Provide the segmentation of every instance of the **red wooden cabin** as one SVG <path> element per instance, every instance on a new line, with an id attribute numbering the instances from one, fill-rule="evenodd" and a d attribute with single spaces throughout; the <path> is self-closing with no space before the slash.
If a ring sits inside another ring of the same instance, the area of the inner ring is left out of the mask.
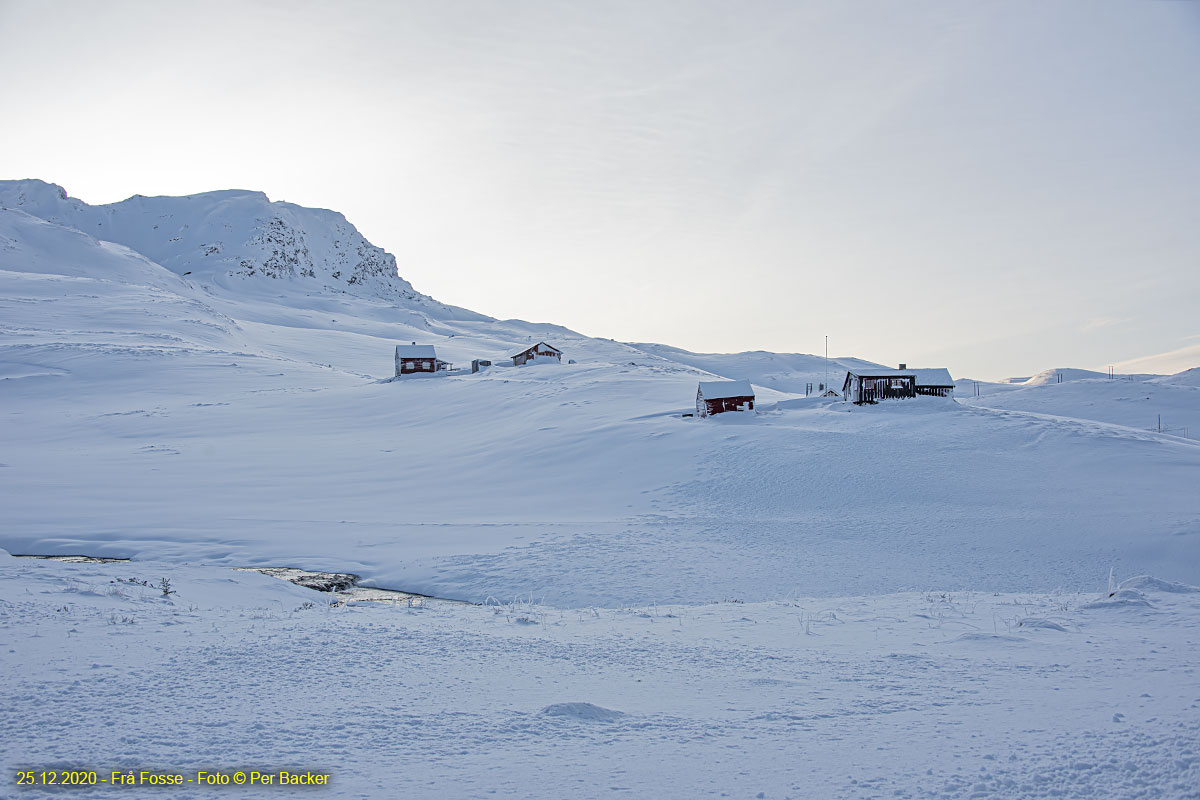
<path id="1" fill-rule="evenodd" d="M 731 381 L 699 382 L 696 400 L 697 414 L 702 417 L 732 411 L 753 410 L 755 398 L 753 390 L 748 380 Z"/>
<path id="2" fill-rule="evenodd" d="M 395 363 L 395 372 L 396 376 L 415 374 L 434 374 L 437 369 L 438 360 L 433 345 L 419 345 L 414 342 L 409 345 L 400 345 L 396 346 Z"/>

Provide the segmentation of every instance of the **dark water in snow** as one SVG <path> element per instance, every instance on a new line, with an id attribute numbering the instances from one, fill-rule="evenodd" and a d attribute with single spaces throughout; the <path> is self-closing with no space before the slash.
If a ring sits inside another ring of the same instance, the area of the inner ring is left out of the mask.
<path id="1" fill-rule="evenodd" d="M 351 573 L 329 573 L 309 571 L 287 567 L 261 567 L 257 568 L 235 568 L 239 571 L 256 572 L 283 580 L 317 591 L 334 594 L 337 604 L 366 601 L 401 603 L 411 606 L 439 599 L 419 594 L 387 589 L 357 586 L 359 576 Z M 97 557 L 82 555 L 57 555 L 11 554 L 15 557 L 50 560 L 68 563 L 121 563 L 130 562 L 129 558 Z"/>

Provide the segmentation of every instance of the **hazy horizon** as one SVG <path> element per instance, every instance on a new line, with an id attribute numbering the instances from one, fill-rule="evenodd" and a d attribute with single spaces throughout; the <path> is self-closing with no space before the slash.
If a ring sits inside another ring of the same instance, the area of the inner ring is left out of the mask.
<path id="1" fill-rule="evenodd" d="M 762 350 L 821 354 L 828 334 L 831 354 L 951 368 L 955 375 L 1000 379 L 1062 366 L 1166 373 L 1200 364 L 1200 242 L 1200 161 L 1191 132 L 1200 129 L 1200 6 L 1178 3 L 751 3 L 732 8 L 718 3 L 346 3 L 89 4 L 0 0 L 0 64 L 8 75 L 0 98 L 12 121 L 1 133 L 0 177 L 46 179 L 88 203 L 235 188 L 261 190 L 274 200 L 335 209 L 398 259 L 400 274 L 427 295 L 489 315 L 561 324 L 590 335 L 711 352 Z"/>

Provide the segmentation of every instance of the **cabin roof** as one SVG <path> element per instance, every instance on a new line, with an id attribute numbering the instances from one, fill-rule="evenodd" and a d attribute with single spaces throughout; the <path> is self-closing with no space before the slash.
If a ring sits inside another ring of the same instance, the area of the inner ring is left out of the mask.
<path id="1" fill-rule="evenodd" d="M 562 351 L 542 341 L 541 341 L 512 356 L 514 358 L 529 352 L 538 348 L 542 348 L 550 350 L 561 355 Z"/>
<path id="2" fill-rule="evenodd" d="M 744 397 L 754 397 L 754 392 L 748 380 L 699 382 L 698 391 L 706 399 L 722 399 Z"/>
<path id="3" fill-rule="evenodd" d="M 946 368 L 928 368 L 926 369 L 915 369 L 910 371 L 915 374 L 916 386 L 937 387 L 950 387 L 954 386 L 954 382 L 949 372 Z"/>
<path id="4" fill-rule="evenodd" d="M 421 345 L 412 344 L 408 345 L 396 345 L 396 356 L 400 358 L 420 359 L 429 358 L 436 358 L 435 349 L 434 345 Z"/>
<path id="5" fill-rule="evenodd" d="M 916 377 L 917 370 L 903 369 L 905 370 L 893 369 L 857 369 L 848 371 L 848 375 L 852 375 L 863 378 L 911 377 Z"/>

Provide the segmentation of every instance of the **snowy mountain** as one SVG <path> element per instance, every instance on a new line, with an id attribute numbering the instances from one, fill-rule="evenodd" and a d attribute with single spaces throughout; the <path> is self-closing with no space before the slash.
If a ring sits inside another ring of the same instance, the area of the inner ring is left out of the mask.
<path id="1" fill-rule="evenodd" d="M 365 242 L 339 214 L 279 204 L 253 192 L 217 192 L 186 198 L 135 198 L 108 206 L 88 207 L 48 183 L 17 181 L 0 184 L 0 388 L 4 449 L 0 495 L 7 519 L 0 546 L 14 553 L 76 553 L 354 572 L 377 584 L 467 600 L 531 595 L 562 605 L 780 598 L 795 590 L 821 596 L 943 586 L 1002 591 L 1095 586 L 1112 566 L 1197 583 L 1199 520 L 1191 493 L 1200 447 L 1180 436 L 1147 430 L 1153 403 L 1119 394 L 1153 386 L 1159 398 L 1194 395 L 1194 388 L 1132 381 L 1076 381 L 1014 387 L 961 404 L 936 398 L 863 407 L 803 396 L 804 384 L 824 382 L 825 359 L 801 354 L 695 354 L 670 347 L 590 338 L 556 325 L 493 319 L 423 297 L 397 275 L 392 258 Z M 750 378 L 758 396 L 757 414 L 688 420 L 699 380 Z M 394 346 L 412 341 L 436 346 L 438 357 L 461 365 L 481 357 L 497 364 L 485 372 L 392 382 Z M 564 351 L 564 363 L 513 367 L 507 357 L 543 339 Z M 839 357 L 829 373 L 835 386 L 842 368 L 871 363 Z"/>
<path id="2" fill-rule="evenodd" d="M 244 290 L 248 285 L 269 286 L 269 280 L 288 279 L 303 291 L 330 291 L 422 303 L 431 301 L 398 276 L 395 257 L 368 242 L 339 212 L 314 209 L 269 200 L 263 192 L 228 190 L 181 197 L 133 197 L 118 203 L 94 207 L 68 196 L 64 188 L 38 180 L 0 181 L 0 208 L 16 209 L 103 240 L 124 245 L 173 272 L 224 287 Z"/>

